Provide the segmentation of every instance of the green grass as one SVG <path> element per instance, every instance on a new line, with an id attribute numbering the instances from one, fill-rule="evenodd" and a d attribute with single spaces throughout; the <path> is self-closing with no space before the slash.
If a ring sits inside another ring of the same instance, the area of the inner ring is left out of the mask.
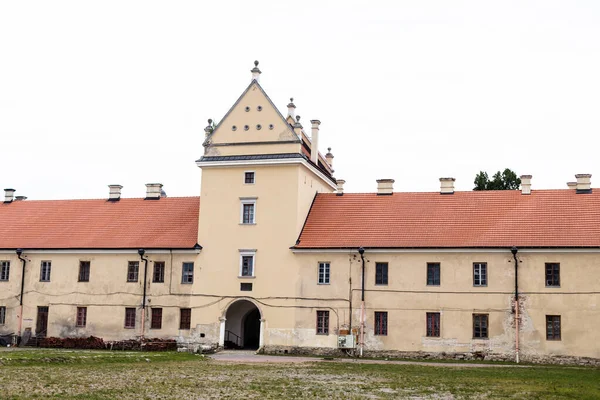
<path id="1" fill-rule="evenodd" d="M 317 362 L 286 364 L 279 363 L 259 364 L 238 364 L 218 362 L 196 355 L 181 353 L 159 353 L 84 351 L 35 350 L 27 351 L 0 352 L 0 399 L 36 398 L 41 399 L 213 399 L 230 398 L 259 399 L 302 398 L 325 399 L 387 399 L 396 398 L 429 399 L 600 399 L 600 368 L 547 366 L 533 366 L 524 368 L 502 367 L 488 367 L 476 368 L 387 364 L 365 364 L 350 362 Z"/>

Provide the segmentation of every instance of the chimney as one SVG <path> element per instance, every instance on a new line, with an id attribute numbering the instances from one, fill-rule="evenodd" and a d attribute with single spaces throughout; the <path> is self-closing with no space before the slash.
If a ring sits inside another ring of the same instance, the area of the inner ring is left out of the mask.
<path id="1" fill-rule="evenodd" d="M 290 102 L 287 106 L 288 110 L 288 114 L 287 115 L 293 119 L 295 119 L 295 109 L 296 107 L 294 103 L 293 102 L 294 98 L 290 98 Z"/>
<path id="2" fill-rule="evenodd" d="M 23 201 L 27 199 L 29 197 L 25 196 L 16 196 L 15 199 L 15 201 Z"/>
<path id="3" fill-rule="evenodd" d="M 521 191 L 523 195 L 530 195 L 531 193 L 531 183 L 532 175 L 522 175 L 520 176 L 521 182 Z"/>
<path id="4" fill-rule="evenodd" d="M 14 199 L 14 193 L 16 190 L 14 189 L 8 188 L 3 190 L 5 190 L 5 203 L 11 203 Z"/>
<path id="5" fill-rule="evenodd" d="M 344 189 L 343 187 L 345 183 L 345 180 L 341 179 L 337 179 L 336 182 L 337 186 L 336 191 L 336 195 L 341 196 L 344 194 Z"/>
<path id="6" fill-rule="evenodd" d="M 311 135 L 311 161 L 316 165 L 318 165 L 318 158 L 319 150 L 318 152 L 319 136 L 319 126 L 321 122 L 318 120 L 311 120 L 311 126 L 312 130 Z"/>
<path id="7" fill-rule="evenodd" d="M 111 201 L 119 201 L 121 196 L 121 189 L 124 187 L 120 185 L 112 184 L 114 185 L 108 185 L 109 189 L 109 196 L 108 200 Z"/>
<path id="8" fill-rule="evenodd" d="M 334 156 L 333 155 L 331 152 L 331 147 L 328 148 L 328 152 L 325 156 L 325 157 L 330 168 L 334 167 L 333 166 L 332 164 Z"/>
<path id="9" fill-rule="evenodd" d="M 577 182 L 567 182 L 567 185 L 569 189 L 575 190 L 577 186 Z"/>
<path id="10" fill-rule="evenodd" d="M 446 177 L 446 178 L 443 177 L 439 179 L 440 181 L 440 194 L 446 195 L 451 194 L 449 195 L 454 194 L 454 186 L 455 178 L 450 177 Z"/>
<path id="11" fill-rule="evenodd" d="M 146 200 L 159 200 L 161 197 L 161 190 L 163 185 L 159 183 L 150 183 L 146 184 L 147 191 L 146 192 Z"/>
<path id="12" fill-rule="evenodd" d="M 376 180 L 377 184 L 377 195 L 392 195 L 393 193 L 393 187 L 394 179 L 380 179 Z"/>
<path id="13" fill-rule="evenodd" d="M 590 193 L 592 192 L 591 185 L 591 174 L 577 174 L 575 175 L 576 179 L 576 193 L 581 194 Z"/>
<path id="14" fill-rule="evenodd" d="M 254 61 L 254 63 L 255 67 L 251 70 L 252 74 L 252 80 L 255 81 L 259 82 L 259 80 L 261 72 L 259 68 L 258 67 L 259 61 Z"/>

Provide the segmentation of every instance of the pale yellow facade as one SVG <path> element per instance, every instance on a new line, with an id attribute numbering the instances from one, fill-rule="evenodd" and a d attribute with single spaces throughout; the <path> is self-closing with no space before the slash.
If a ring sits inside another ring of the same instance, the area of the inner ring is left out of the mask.
<path id="1" fill-rule="evenodd" d="M 276 352 L 321 351 L 338 352 L 338 332 L 350 330 L 359 332 L 357 348 L 370 355 L 378 352 L 469 353 L 493 353 L 513 358 L 516 347 L 514 300 L 515 270 L 511 249 L 475 250 L 449 249 L 365 250 L 364 318 L 361 314 L 362 262 L 357 249 L 292 250 L 301 232 L 316 193 L 334 193 L 335 181 L 323 170 L 301 157 L 275 158 L 271 155 L 302 153 L 302 139 L 290 126 L 291 116 L 283 117 L 276 109 L 255 80 L 213 132 L 208 130 L 203 159 L 197 161 L 202 170 L 198 240 L 201 250 L 148 250 L 147 305 L 144 318 L 141 309 L 145 266 L 136 250 L 39 250 L 22 252 L 26 260 L 22 317 L 19 304 L 22 265 L 14 251 L 0 250 L 0 261 L 10 261 L 10 279 L 0 282 L 0 304 L 6 311 L 0 334 L 29 330 L 36 334 L 39 307 L 48 307 L 47 336 L 98 336 L 107 341 L 144 337 L 175 338 L 182 346 L 216 348 L 231 344 Z M 595 250 L 540 249 L 519 251 L 520 328 L 519 343 L 523 359 L 557 355 L 600 358 L 597 332 L 600 327 L 600 252 Z M 546 340 L 546 320 L 546 316 L 561 316 L 561 340 Z M 545 264 L 560 263 L 560 287 L 545 286 Z M 487 338 L 474 338 L 473 314 L 488 315 Z M 487 263 L 487 285 L 474 287 L 473 263 Z M 427 334 L 427 313 L 440 313 L 439 338 Z M 440 285 L 427 285 L 427 263 L 440 263 Z M 387 312 L 386 334 L 375 333 L 375 312 Z M 375 284 L 377 262 L 388 264 L 387 284 Z M 317 312 L 329 311 L 328 333 L 318 333 Z M 139 276 L 136 282 L 128 282 L 128 262 L 139 262 Z M 79 282 L 80 261 L 90 261 L 89 282 Z M 153 282 L 155 262 L 165 262 L 164 282 Z M 50 281 L 40 282 L 42 261 L 51 261 Z M 135 326 L 126 328 L 125 308 L 136 308 Z M 190 329 L 181 329 L 181 309 L 191 309 Z M 152 329 L 152 308 L 162 308 L 161 327 Z M 319 263 L 329 264 L 329 281 L 319 283 Z M 194 263 L 191 283 L 184 283 L 183 263 Z M 87 307 L 85 327 L 77 327 L 77 307 Z M 252 215 L 246 221 L 244 204 L 252 204 Z M 252 266 L 244 271 L 244 257 L 252 257 Z M 248 183 L 246 173 L 253 173 L 253 181 Z M 359 333 L 364 319 L 364 339 Z"/>

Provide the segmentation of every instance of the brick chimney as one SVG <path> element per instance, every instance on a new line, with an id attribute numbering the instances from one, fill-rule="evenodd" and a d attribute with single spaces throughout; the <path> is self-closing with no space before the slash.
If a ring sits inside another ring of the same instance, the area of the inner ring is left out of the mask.
<path id="1" fill-rule="evenodd" d="M 346 181 L 342 179 L 337 179 L 336 182 L 337 185 L 336 192 L 337 195 L 340 196 L 344 194 L 344 185 Z"/>
<path id="2" fill-rule="evenodd" d="M 145 185 L 147 189 L 146 194 L 146 200 L 159 200 L 161 197 L 161 190 L 163 186 L 162 184 L 158 183 L 149 183 Z"/>
<path id="3" fill-rule="evenodd" d="M 394 179 L 378 179 L 377 181 L 376 179 L 377 185 L 377 195 L 392 195 L 393 193 L 393 187 Z"/>
<path id="4" fill-rule="evenodd" d="M 15 189 L 7 188 L 8 189 L 4 189 L 5 193 L 5 198 L 4 202 L 7 203 L 11 203 L 14 199 L 14 194 L 16 190 Z"/>
<path id="5" fill-rule="evenodd" d="M 123 186 L 115 184 L 111 184 L 113 185 L 108 185 L 109 189 L 109 196 L 108 200 L 111 201 L 119 201 L 121 196 L 121 190 Z"/>
<path id="6" fill-rule="evenodd" d="M 318 165 L 318 156 L 319 150 L 318 152 L 319 136 L 319 125 L 322 123 L 318 120 L 311 120 L 311 126 L 312 130 L 311 135 L 311 161 L 316 165 Z"/>
<path id="7" fill-rule="evenodd" d="M 591 193 L 592 192 L 591 185 L 591 174 L 579 174 L 575 175 L 577 181 L 576 184 L 576 193 L 581 194 Z"/>
<path id="8" fill-rule="evenodd" d="M 527 195 L 531 194 L 531 183 L 532 175 L 522 175 L 520 176 L 521 182 L 521 190 L 523 195 Z"/>
<path id="9" fill-rule="evenodd" d="M 446 178 L 443 177 L 439 179 L 440 181 L 440 194 L 454 194 L 454 186 L 455 178 L 450 177 L 446 177 Z"/>

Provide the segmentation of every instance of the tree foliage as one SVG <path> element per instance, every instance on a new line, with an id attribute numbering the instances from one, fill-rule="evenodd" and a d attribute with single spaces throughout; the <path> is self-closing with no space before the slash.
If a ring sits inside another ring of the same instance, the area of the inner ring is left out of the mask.
<path id="1" fill-rule="evenodd" d="M 480 171 L 476 176 L 474 182 L 475 186 L 473 190 L 514 190 L 518 189 L 521 183 L 521 179 L 510 169 L 506 168 L 503 172 L 497 171 L 490 180 L 488 174 L 484 171 Z"/>

